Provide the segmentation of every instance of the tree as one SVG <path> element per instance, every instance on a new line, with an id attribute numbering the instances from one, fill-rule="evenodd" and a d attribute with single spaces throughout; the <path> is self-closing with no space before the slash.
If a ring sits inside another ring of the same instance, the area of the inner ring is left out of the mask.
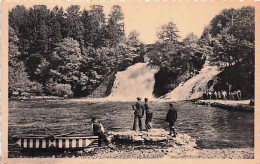
<path id="1" fill-rule="evenodd" d="M 78 80 L 80 62 L 79 62 L 81 58 L 81 52 L 79 47 L 79 43 L 75 40 L 71 38 L 65 38 L 62 42 L 58 44 L 53 53 L 52 58 L 53 62 L 55 63 L 55 67 L 54 67 L 50 70 L 52 79 L 57 82 L 60 83 L 67 84 L 71 84 L 73 88 L 73 86 Z"/>
<path id="2" fill-rule="evenodd" d="M 89 12 L 90 24 L 88 30 L 87 28 L 88 37 L 86 38 L 88 45 L 92 46 L 95 48 L 101 47 L 104 46 L 105 25 L 105 16 L 103 10 L 103 6 L 97 5 L 93 5 L 92 7 L 91 5 L 91 9 Z"/>
<path id="3" fill-rule="evenodd" d="M 52 93 L 60 95 L 69 93 L 71 89 L 75 96 L 85 96 L 93 91 L 110 73 L 114 74 L 119 70 L 124 70 L 129 66 L 141 60 L 144 52 L 144 47 L 138 38 L 138 32 L 133 32 L 126 41 L 123 24 L 124 15 L 120 6 L 114 5 L 111 9 L 108 20 L 106 20 L 102 5 L 94 5 L 88 10 L 81 11 L 79 6 L 75 5 L 70 6 L 64 11 L 62 7 L 55 6 L 51 11 L 44 5 L 36 5 L 26 9 L 24 6 L 17 6 L 9 11 L 9 19 L 10 31 L 9 35 L 10 42 L 9 47 L 10 83 L 13 87 L 17 84 L 16 88 L 22 88 L 25 84 L 14 83 L 17 81 L 26 83 L 28 90 L 42 90 L 47 94 L 51 94 L 52 89 L 57 90 Z M 49 84 L 53 81 L 53 85 Z"/>
<path id="4" fill-rule="evenodd" d="M 72 38 L 76 40 L 81 44 L 83 43 L 83 36 L 82 38 L 83 30 L 83 24 L 81 20 L 81 15 L 80 6 L 76 5 L 72 5 L 66 9 L 67 13 L 66 14 L 66 21 L 68 37 Z"/>
<path id="5" fill-rule="evenodd" d="M 19 42 L 17 44 L 18 47 L 22 56 L 24 56 L 21 60 L 25 61 L 25 58 L 28 53 L 28 52 L 30 45 L 30 41 L 28 33 L 29 33 L 28 20 L 28 12 L 24 6 L 20 6 L 18 5 L 10 11 L 9 12 L 9 24 L 13 29 L 16 33 L 18 38 L 19 38 Z"/>
<path id="6" fill-rule="evenodd" d="M 54 48 L 55 48 L 57 43 L 61 42 L 63 38 L 67 37 L 67 33 L 65 28 L 67 27 L 66 25 L 65 14 L 62 7 L 60 8 L 57 7 L 59 6 L 55 6 L 51 12 L 51 16 L 50 25 L 51 32 L 50 36 L 51 38 L 50 42 L 51 46 L 51 53 L 53 52 Z"/>
<path id="7" fill-rule="evenodd" d="M 157 36 L 158 38 L 161 43 L 172 44 L 176 44 L 178 42 L 178 38 L 180 38 L 180 37 L 177 33 L 180 31 L 177 28 L 176 24 L 173 23 L 173 21 L 170 21 L 168 24 L 162 25 L 160 29 L 157 32 Z"/>
<path id="8" fill-rule="evenodd" d="M 16 91 L 29 91 L 34 87 L 38 85 L 40 88 L 40 89 L 37 90 L 41 92 L 41 87 L 40 85 L 29 80 L 28 75 L 28 73 L 26 72 L 24 63 L 21 61 L 20 56 L 21 58 L 21 54 L 18 50 L 18 45 L 19 40 L 13 28 L 9 26 L 9 36 L 8 55 L 9 59 L 8 64 L 8 85 L 9 92 Z"/>
<path id="9" fill-rule="evenodd" d="M 122 11 L 121 6 L 117 5 L 113 5 L 109 14 L 108 24 L 106 29 L 107 35 L 108 40 L 107 43 L 108 44 L 114 47 L 120 42 L 124 39 L 124 22 L 123 24 L 124 15 Z"/>
<path id="10" fill-rule="evenodd" d="M 142 44 L 139 38 L 140 35 L 141 34 L 136 31 L 131 31 L 128 36 L 126 42 L 128 45 L 134 47 L 139 45 Z"/>
<path id="11" fill-rule="evenodd" d="M 221 66 L 224 71 L 219 75 L 220 79 L 231 84 L 236 88 L 240 88 L 245 95 L 251 97 L 254 95 L 254 60 L 255 34 L 254 30 L 255 24 L 255 12 L 254 8 L 250 6 L 247 6 L 240 9 L 228 9 L 224 10 L 213 18 L 209 25 L 205 28 L 201 39 L 207 40 L 206 36 L 208 35 L 212 37 L 206 46 L 211 47 L 212 51 L 209 55 L 209 57 L 211 64 L 217 65 Z M 221 81 L 217 85 L 221 86 Z M 229 75 L 227 78 L 227 74 Z"/>
<path id="12" fill-rule="evenodd" d="M 230 26 L 229 33 L 235 35 L 233 36 L 241 40 L 246 40 L 252 43 L 256 42 L 255 41 L 255 12 L 254 7 L 248 6 L 244 7 L 243 7 L 235 13 L 238 13 L 236 14 L 232 24 L 232 26 Z"/>
<path id="13" fill-rule="evenodd" d="M 92 32 L 91 31 L 93 27 L 91 27 L 91 19 L 89 14 L 89 10 L 88 12 L 85 8 L 82 13 L 81 19 L 83 26 L 83 32 L 84 44 L 85 48 L 89 46 L 91 46 L 91 35 L 94 35 L 90 33 Z"/>

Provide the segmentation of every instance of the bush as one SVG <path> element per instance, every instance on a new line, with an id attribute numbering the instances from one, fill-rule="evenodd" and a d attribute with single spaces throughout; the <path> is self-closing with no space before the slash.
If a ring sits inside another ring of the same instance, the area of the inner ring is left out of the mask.
<path id="1" fill-rule="evenodd" d="M 63 84 L 53 83 L 50 82 L 46 84 L 46 88 L 45 89 L 47 94 L 52 95 L 58 96 L 62 97 L 69 96 L 73 95 L 71 88 L 71 85 L 67 84 Z"/>
<path id="2" fill-rule="evenodd" d="M 35 93 L 37 95 L 42 95 L 43 89 L 43 88 L 42 84 L 35 82 L 31 82 L 30 90 L 28 91 Z"/>

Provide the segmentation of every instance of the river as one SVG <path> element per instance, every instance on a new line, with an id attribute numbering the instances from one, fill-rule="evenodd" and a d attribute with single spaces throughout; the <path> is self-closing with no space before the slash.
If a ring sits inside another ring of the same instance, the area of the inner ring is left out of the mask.
<path id="1" fill-rule="evenodd" d="M 106 130 L 117 131 L 127 130 L 131 129 L 133 122 L 133 111 L 131 107 L 132 102 L 91 102 L 59 100 L 40 100 L 36 101 L 9 101 L 9 135 L 31 134 L 36 135 L 43 134 L 47 135 L 52 134 L 56 135 L 73 132 L 77 134 L 91 135 L 90 120 L 94 115 L 102 122 Z M 177 133 L 185 133 L 197 139 L 198 148 L 207 148 L 211 149 L 220 148 L 233 148 L 254 147 L 254 113 L 248 112 L 229 111 L 214 107 L 202 106 L 198 106 L 192 102 L 188 101 L 182 101 L 178 102 L 175 102 L 174 105 L 178 111 L 178 120 L 176 124 Z M 153 126 L 155 128 L 159 128 L 168 129 L 168 124 L 164 122 L 165 116 L 168 109 L 168 103 L 162 102 L 151 102 L 154 111 Z"/>

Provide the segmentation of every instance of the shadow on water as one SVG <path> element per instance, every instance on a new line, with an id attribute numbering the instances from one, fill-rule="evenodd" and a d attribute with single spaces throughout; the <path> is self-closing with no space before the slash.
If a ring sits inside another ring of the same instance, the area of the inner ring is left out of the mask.
<path id="1" fill-rule="evenodd" d="M 131 106 L 134 102 L 74 102 L 63 100 L 48 101 L 43 100 L 39 101 L 9 101 L 9 136 L 18 135 L 51 135 L 49 134 L 58 135 L 68 133 L 87 135 L 91 135 L 92 131 L 90 125 L 90 119 L 94 116 L 98 118 L 103 124 L 106 130 L 117 131 L 131 130 L 133 122 L 133 111 Z M 198 139 L 197 143 L 199 148 L 231 148 L 254 147 L 254 113 L 246 112 L 240 112 L 224 110 L 215 107 L 201 106 L 197 106 L 193 103 L 188 101 L 183 101 L 181 102 L 175 102 L 174 104 L 178 111 L 178 120 L 176 123 L 176 128 L 178 132 L 187 134 Z M 155 128 L 159 128 L 168 129 L 168 124 L 164 122 L 168 107 L 168 103 L 151 102 L 154 111 L 153 126 Z"/>

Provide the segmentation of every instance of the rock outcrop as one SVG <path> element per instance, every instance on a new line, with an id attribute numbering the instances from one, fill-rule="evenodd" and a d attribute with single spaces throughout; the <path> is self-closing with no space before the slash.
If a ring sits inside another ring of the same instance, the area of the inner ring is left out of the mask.
<path id="1" fill-rule="evenodd" d="M 144 144 L 163 144 L 169 146 L 174 146 L 172 145 L 179 146 L 183 146 L 193 148 L 197 146 L 196 144 L 196 140 L 186 134 L 182 134 L 178 133 L 176 137 L 171 137 L 171 136 L 167 134 L 170 132 L 163 130 L 165 129 L 152 129 L 152 130 L 148 132 L 144 131 L 133 131 L 115 132 L 108 132 L 109 138 L 112 141 L 116 143 L 123 144 L 135 143 Z"/>

